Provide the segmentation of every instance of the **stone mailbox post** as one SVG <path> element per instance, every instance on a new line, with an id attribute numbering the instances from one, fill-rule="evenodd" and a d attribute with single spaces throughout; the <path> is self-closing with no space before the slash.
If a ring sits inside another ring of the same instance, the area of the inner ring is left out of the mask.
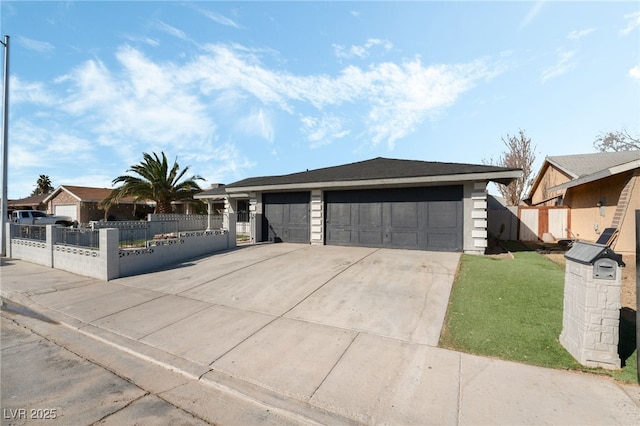
<path id="1" fill-rule="evenodd" d="M 621 363 L 618 352 L 622 273 L 620 268 L 625 266 L 620 255 L 603 245 L 577 241 L 565 255 L 566 261 L 564 295 L 563 328 L 560 338 L 561 344 L 583 365 L 589 367 L 601 367 L 607 369 L 620 369 Z"/>

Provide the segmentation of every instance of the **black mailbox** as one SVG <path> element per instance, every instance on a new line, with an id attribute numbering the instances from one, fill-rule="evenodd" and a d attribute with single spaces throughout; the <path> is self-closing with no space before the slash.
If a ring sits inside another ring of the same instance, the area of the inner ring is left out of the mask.
<path id="1" fill-rule="evenodd" d="M 593 277 L 599 279 L 607 279 L 612 280 L 616 279 L 616 272 L 618 266 L 624 267 L 625 265 L 622 259 L 622 255 L 615 253 L 607 246 L 600 244 L 576 241 L 571 248 L 565 255 L 565 259 L 586 265 L 593 265 Z"/>

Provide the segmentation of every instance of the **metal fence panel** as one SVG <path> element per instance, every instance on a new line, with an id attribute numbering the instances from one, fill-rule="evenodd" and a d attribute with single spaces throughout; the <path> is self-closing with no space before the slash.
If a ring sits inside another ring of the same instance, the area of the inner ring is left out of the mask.
<path id="1" fill-rule="evenodd" d="M 148 227 L 137 227 L 133 228 L 119 228 L 119 242 L 120 248 L 125 248 L 146 247 L 147 240 L 149 240 L 149 231 Z"/>
<path id="2" fill-rule="evenodd" d="M 209 220 L 212 224 L 211 229 L 222 229 L 223 221 L 223 215 L 207 215 L 155 214 L 149 214 L 149 221 L 97 221 L 91 223 L 92 229 L 111 228 L 119 229 L 120 248 L 128 248 L 145 247 L 148 241 L 163 239 L 167 239 L 178 238 L 180 232 L 199 231 L 203 231 L 209 228 Z"/>
<path id="3" fill-rule="evenodd" d="M 169 238 L 177 238 L 177 233 L 180 231 L 179 226 L 179 221 L 159 221 L 157 222 L 147 222 L 149 226 L 149 235 L 150 239 Z"/>
<path id="4" fill-rule="evenodd" d="M 55 229 L 55 244 L 62 245 L 75 246 L 98 249 L 99 247 L 99 230 L 66 228 L 59 227 Z"/>
<path id="5" fill-rule="evenodd" d="M 208 230 L 209 215 L 177 214 L 148 214 L 149 223 L 163 222 L 177 222 L 177 232 L 190 231 Z M 213 224 L 212 229 L 220 229 L 222 226 L 222 215 L 211 215 L 211 220 Z"/>
<path id="6" fill-rule="evenodd" d="M 46 225 L 29 225 L 11 224 L 12 230 L 11 234 L 18 238 L 40 241 L 46 241 Z"/>

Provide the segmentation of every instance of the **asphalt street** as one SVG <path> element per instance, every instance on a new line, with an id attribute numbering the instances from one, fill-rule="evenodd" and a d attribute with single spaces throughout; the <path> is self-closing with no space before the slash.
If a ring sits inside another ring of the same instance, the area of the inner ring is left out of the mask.
<path id="1" fill-rule="evenodd" d="M 68 349 L 13 321 L 16 315 L 29 315 L 26 309 L 17 310 L 3 304 L 1 319 L 1 345 L 2 349 L 1 378 L 2 412 L 1 423 L 5 425 L 44 424 L 78 425 L 82 424 L 111 425 L 132 424 L 203 425 L 209 423 L 166 401 L 111 369 Z M 33 317 L 37 321 L 47 321 L 43 317 Z M 52 327 L 64 327 L 59 324 L 50 323 Z"/>

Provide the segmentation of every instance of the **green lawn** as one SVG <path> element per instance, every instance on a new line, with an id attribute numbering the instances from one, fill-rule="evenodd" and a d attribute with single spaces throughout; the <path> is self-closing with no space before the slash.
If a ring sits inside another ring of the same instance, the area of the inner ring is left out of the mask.
<path id="1" fill-rule="evenodd" d="M 564 269 L 534 251 L 514 252 L 514 259 L 467 255 L 462 256 L 460 268 L 452 292 L 440 345 L 455 350 L 558 369 L 572 369 L 600 373 L 604 370 L 588 369 L 580 365 L 564 348 L 558 341 L 562 329 Z M 621 372 L 611 373 L 619 380 L 636 381 L 636 364 L 635 355 L 627 360 L 627 366 Z"/>

